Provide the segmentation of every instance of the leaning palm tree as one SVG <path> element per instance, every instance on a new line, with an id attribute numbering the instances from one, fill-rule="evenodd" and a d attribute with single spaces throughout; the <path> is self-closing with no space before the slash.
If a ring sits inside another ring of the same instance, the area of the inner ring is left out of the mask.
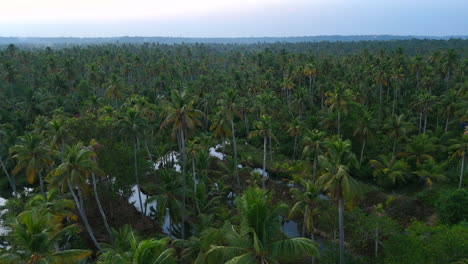
<path id="1" fill-rule="evenodd" d="M 182 230 L 182 239 L 185 239 L 185 228 L 186 180 L 186 151 L 185 144 L 188 137 L 188 130 L 196 127 L 194 126 L 201 125 L 199 118 L 204 116 L 200 110 L 195 109 L 195 101 L 183 92 L 175 91 L 172 95 L 170 101 L 165 102 L 164 111 L 165 119 L 161 125 L 161 129 L 162 129 L 168 126 L 172 126 L 172 136 L 177 138 L 179 149 L 182 159 L 182 180 L 183 192 L 181 212 Z"/>
<path id="2" fill-rule="evenodd" d="M 360 194 L 360 184 L 349 173 L 351 167 L 358 167 L 358 162 L 355 155 L 351 150 L 351 142 L 347 140 L 336 139 L 335 141 L 330 141 L 328 144 L 327 154 L 319 156 L 319 163 L 323 171 L 317 181 L 317 185 L 322 186 L 323 189 L 329 192 L 334 198 L 338 200 L 339 205 L 338 209 L 339 213 L 340 252 L 340 263 L 344 264 L 344 221 L 343 216 L 345 199 L 350 200 Z"/>
<path id="3" fill-rule="evenodd" d="M 450 148 L 453 152 L 452 157 L 453 158 L 459 157 L 461 161 L 461 166 L 459 180 L 458 188 L 460 189 L 462 186 L 463 181 L 463 177 L 465 173 L 465 160 L 467 155 L 468 149 L 468 134 L 463 134 L 460 140 L 453 140 L 451 145 Z"/>
<path id="4" fill-rule="evenodd" d="M 12 232 L 11 236 L 14 241 L 12 248 L 0 256 L 0 262 L 4 264 L 37 264 L 48 263 L 52 264 L 71 263 L 78 263 L 88 257 L 92 252 L 88 250 L 72 249 L 57 251 L 55 247 L 65 234 L 72 232 L 76 232 L 76 225 L 70 225 L 62 228 L 61 221 L 45 210 L 35 209 L 25 211 L 18 215 L 13 223 L 11 224 Z"/>
<path id="5" fill-rule="evenodd" d="M 17 144 L 10 148 L 9 152 L 13 155 L 12 157 L 17 160 L 17 164 L 13 170 L 13 175 L 16 175 L 19 171 L 24 169 L 26 172 L 26 178 L 29 184 L 33 184 L 37 174 L 39 176 L 41 192 L 45 196 L 45 191 L 44 186 L 42 172 L 50 167 L 54 163 L 52 156 L 55 152 L 48 148 L 37 134 L 27 134 L 20 138 Z"/>
<path id="6" fill-rule="evenodd" d="M 78 143 L 71 146 L 66 146 L 62 163 L 48 174 L 46 179 L 52 186 L 60 186 L 62 190 L 68 189 L 74 200 L 78 211 L 90 237 L 97 249 L 101 250 L 100 246 L 95 237 L 92 228 L 89 223 L 84 206 L 82 188 L 86 187 L 86 183 L 93 172 L 102 173 L 93 158 L 96 154 L 88 148 L 84 147 L 82 143 Z"/>
<path id="7" fill-rule="evenodd" d="M 100 264 L 175 264 L 175 249 L 168 247 L 169 242 L 169 238 L 165 238 L 158 240 L 156 239 L 140 240 L 129 226 L 125 225 L 118 230 L 112 229 L 113 235 L 115 239 L 113 245 L 103 245 L 103 249 L 104 253 L 98 257 L 97 263 Z"/>
<path id="8" fill-rule="evenodd" d="M 212 264 L 213 263 L 244 263 L 248 264 L 265 263 L 279 263 L 285 261 L 298 260 L 306 256 L 316 256 L 318 252 L 316 244 L 312 240 L 305 238 L 284 238 L 284 236 L 280 231 L 280 221 L 279 223 L 280 212 L 286 207 L 283 205 L 272 205 L 272 193 L 254 186 L 245 191 L 243 195 L 236 199 L 235 203 L 239 212 L 240 222 L 240 226 L 234 226 L 227 222 L 222 228 L 216 229 L 208 229 L 203 232 L 201 238 L 201 246 L 206 252 L 202 255 L 200 263 Z"/>

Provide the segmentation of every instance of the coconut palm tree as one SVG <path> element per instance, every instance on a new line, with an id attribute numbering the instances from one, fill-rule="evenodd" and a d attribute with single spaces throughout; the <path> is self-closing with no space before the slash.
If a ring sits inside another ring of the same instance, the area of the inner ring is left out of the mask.
<path id="1" fill-rule="evenodd" d="M 325 104 L 328 105 L 330 111 L 337 110 L 337 134 L 340 135 L 341 121 L 341 115 L 342 113 L 346 115 L 348 112 L 348 106 L 352 98 L 352 91 L 346 88 L 345 84 L 340 82 L 335 87 L 333 91 L 329 91 L 325 94 L 328 98 L 326 99 Z"/>
<path id="2" fill-rule="evenodd" d="M 30 133 L 25 135 L 20 138 L 17 144 L 10 148 L 9 152 L 13 155 L 12 157 L 17 160 L 17 163 L 13 170 L 13 175 L 16 175 L 20 171 L 24 169 L 26 172 L 26 178 L 29 184 L 33 184 L 37 174 L 39 176 L 41 192 L 45 196 L 45 191 L 44 186 L 42 172 L 51 167 L 54 162 L 52 157 L 55 153 L 54 151 L 48 148 L 39 135 Z"/>
<path id="3" fill-rule="evenodd" d="M 265 183 L 267 176 L 266 170 L 267 148 L 267 140 L 270 136 L 276 139 L 272 133 L 270 126 L 271 121 L 271 117 L 263 115 L 260 119 L 259 121 L 255 122 L 256 130 L 250 132 L 249 138 L 259 137 L 262 136 L 264 140 L 263 149 L 263 166 L 262 185 L 263 190 L 265 187 Z"/>
<path id="4" fill-rule="evenodd" d="M 11 224 L 12 232 L 12 236 L 14 243 L 7 253 L 0 255 L 0 262 L 6 264 L 21 264 L 25 263 L 34 264 L 49 263 L 53 264 L 66 263 L 78 263 L 88 257 L 92 252 L 88 250 L 72 249 L 58 251 L 54 248 L 60 240 L 69 232 L 76 232 L 76 225 L 70 225 L 63 227 L 60 221 L 55 216 L 44 210 L 32 209 L 23 212 L 16 217 L 15 221 Z"/>
<path id="5" fill-rule="evenodd" d="M 237 91 L 231 88 L 224 93 L 222 98 L 219 103 L 221 107 L 225 109 L 225 111 L 220 111 L 228 116 L 225 117 L 230 121 L 231 127 L 232 142 L 233 150 L 234 160 L 237 164 L 237 144 L 235 134 L 235 127 L 234 120 L 235 116 L 240 116 L 240 110 L 239 112 L 240 107 L 238 102 L 240 98 L 239 97 Z M 239 190 L 241 187 L 240 180 L 237 165 L 235 169 L 237 183 Z"/>
<path id="6" fill-rule="evenodd" d="M 138 193 L 139 204 L 143 214 L 146 214 L 145 209 L 147 207 L 143 207 L 143 201 L 142 203 L 140 184 L 138 172 L 138 164 L 137 157 L 139 141 L 139 137 L 143 131 L 144 121 L 140 116 L 140 112 L 135 108 L 128 108 L 126 112 L 118 122 L 118 123 L 121 128 L 120 133 L 125 136 L 132 138 L 133 142 L 134 174 L 135 179 Z"/>
<path id="7" fill-rule="evenodd" d="M 122 84 L 122 78 L 118 77 L 116 74 L 112 74 L 110 78 L 104 85 L 106 89 L 106 97 L 111 98 L 109 99 L 114 99 L 115 107 L 119 106 L 118 105 L 118 100 L 123 98 L 122 89 L 123 85 Z"/>
<path id="8" fill-rule="evenodd" d="M 165 119 L 161 125 L 161 129 L 162 129 L 168 126 L 172 126 L 172 136 L 177 138 L 177 140 L 182 159 L 182 180 L 183 192 L 181 212 L 182 228 L 182 239 L 185 239 L 185 233 L 186 187 L 186 151 L 185 144 L 188 137 L 188 130 L 202 125 L 199 119 L 205 115 L 199 110 L 195 109 L 195 101 L 189 98 L 189 96 L 184 92 L 174 91 L 171 96 L 171 100 L 165 103 L 164 110 Z"/>
<path id="9" fill-rule="evenodd" d="M 93 158 L 97 155 L 92 151 L 84 146 L 80 142 L 71 146 L 66 146 L 63 154 L 62 163 L 48 174 L 46 180 L 53 186 L 60 186 L 62 190 L 68 189 L 74 200 L 78 211 L 89 235 L 94 244 L 98 250 L 101 250 L 100 246 L 96 239 L 92 228 L 89 223 L 84 206 L 84 198 L 82 189 L 86 187 L 86 183 L 89 179 L 92 173 L 103 173 L 98 167 L 94 159 Z"/>
<path id="10" fill-rule="evenodd" d="M 468 150 L 468 134 L 463 134 L 460 139 L 456 140 L 452 140 L 452 144 L 449 149 L 453 151 L 452 158 L 460 158 L 461 162 L 461 166 L 459 180 L 458 188 L 460 189 L 462 187 L 463 179 L 465 172 L 465 162 Z"/>
<path id="11" fill-rule="evenodd" d="M 313 167 L 312 182 L 315 183 L 317 172 L 318 156 L 323 153 L 326 147 L 326 141 L 325 136 L 326 136 L 325 132 L 320 131 L 316 129 L 312 130 L 308 130 L 305 134 L 303 138 L 303 143 L 304 147 L 303 151 L 303 155 L 308 156 L 306 155 L 313 154 Z"/>
<path id="12" fill-rule="evenodd" d="M 103 251 L 104 253 L 99 256 L 97 262 L 99 264 L 175 264 L 175 249 L 168 247 L 169 243 L 169 238 L 140 240 L 138 237 L 128 225 L 126 225 L 117 230 L 113 229 L 113 236 L 115 239 L 113 245 L 103 245 Z"/>
<path id="13" fill-rule="evenodd" d="M 305 124 L 298 119 L 299 118 L 293 118 L 287 125 L 287 131 L 294 139 L 293 154 L 292 158 L 295 159 L 296 155 L 297 143 L 299 135 L 301 135 L 304 129 Z"/>
<path id="14" fill-rule="evenodd" d="M 394 185 L 398 182 L 405 182 L 409 171 L 409 167 L 407 163 L 403 160 L 398 160 L 393 158 L 389 155 L 380 155 L 378 160 L 376 159 L 370 160 L 369 163 L 373 169 L 373 176 L 378 179 L 382 178 L 391 180 Z"/>
<path id="15" fill-rule="evenodd" d="M 313 63 L 309 63 L 304 66 L 303 72 L 305 76 L 309 77 L 309 83 L 310 101 L 313 108 L 314 105 L 314 91 L 313 87 L 315 83 L 315 78 L 317 74 L 317 70 L 314 64 Z"/>
<path id="16" fill-rule="evenodd" d="M 412 127 L 411 123 L 406 121 L 405 122 L 405 117 L 402 113 L 402 115 L 394 115 L 389 118 L 385 124 L 384 123 L 383 130 L 387 131 L 389 136 L 393 139 L 392 158 L 396 158 L 395 157 L 397 146 L 398 141 L 403 138 L 406 138 L 406 134 L 411 131 Z"/>
<path id="17" fill-rule="evenodd" d="M 421 165 L 424 160 L 433 159 L 432 153 L 434 153 L 438 147 L 435 143 L 436 138 L 431 137 L 426 134 L 420 134 L 412 137 L 406 146 L 405 151 L 397 154 L 397 156 L 406 158 L 410 160 L 415 160 L 417 166 Z"/>
<path id="18" fill-rule="evenodd" d="M 298 260 L 306 256 L 316 256 L 318 252 L 316 244 L 312 240 L 305 238 L 297 238 L 287 239 L 280 231 L 280 221 L 279 223 L 280 211 L 285 209 L 284 205 L 272 205 L 272 196 L 270 192 L 256 187 L 251 187 L 246 190 L 242 196 L 236 199 L 235 203 L 239 212 L 240 220 L 240 226 L 234 226 L 227 222 L 222 228 L 216 229 L 211 228 L 204 231 L 200 239 L 202 247 L 206 251 L 201 258 L 202 262 L 207 264 L 218 263 L 244 263 L 248 264 L 265 263 L 279 263 L 285 260 Z"/>
<path id="19" fill-rule="evenodd" d="M 356 123 L 356 126 L 353 133 L 354 136 L 358 136 L 361 140 L 361 149 L 359 161 L 359 166 L 361 166 L 363 158 L 365 148 L 366 144 L 366 141 L 374 136 L 374 132 L 376 128 L 374 121 L 373 113 L 366 110 L 365 109 L 363 113 Z"/>
<path id="20" fill-rule="evenodd" d="M 328 149 L 326 155 L 319 155 L 319 163 L 322 169 L 322 173 L 318 179 L 317 184 L 330 193 L 334 198 L 338 200 L 339 205 L 338 209 L 339 215 L 340 253 L 340 263 L 344 264 L 344 221 L 343 216 L 345 199 L 350 200 L 359 195 L 361 191 L 360 184 L 349 174 L 351 167 L 358 167 L 358 162 L 354 154 L 351 150 L 351 142 L 347 140 L 336 139 L 336 140 L 328 142 Z"/>

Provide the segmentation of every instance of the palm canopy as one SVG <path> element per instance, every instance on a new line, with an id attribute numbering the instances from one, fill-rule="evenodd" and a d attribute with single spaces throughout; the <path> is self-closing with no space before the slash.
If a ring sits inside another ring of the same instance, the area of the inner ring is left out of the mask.
<path id="1" fill-rule="evenodd" d="M 287 261 L 297 260 L 307 255 L 314 256 L 318 254 L 316 245 L 312 240 L 305 238 L 300 238 L 286 239 L 280 232 L 280 225 L 279 220 L 281 211 L 285 209 L 285 205 L 272 205 L 272 196 L 270 192 L 256 187 L 251 187 L 245 191 L 243 195 L 236 199 L 235 203 L 239 212 L 240 220 L 240 226 L 236 226 L 226 223 L 223 228 L 217 229 L 208 229 L 202 233 L 201 242 L 202 248 L 208 249 L 202 259 L 206 264 L 217 263 L 227 263 L 231 264 L 238 263 L 283 263 Z"/>
<path id="2" fill-rule="evenodd" d="M 369 163 L 373 169 L 373 176 L 378 179 L 384 178 L 383 180 L 387 179 L 391 180 L 394 185 L 398 182 L 406 182 L 406 177 L 408 176 L 409 168 L 408 164 L 403 160 L 398 160 L 387 155 L 380 155 L 378 159 L 370 160 Z"/>
<path id="3" fill-rule="evenodd" d="M 18 143 L 12 147 L 8 150 L 13 154 L 13 158 L 17 159 L 17 164 L 13 170 L 13 175 L 17 174 L 20 170 L 25 169 L 27 181 L 31 184 L 34 183 L 35 177 L 39 171 L 50 167 L 54 163 L 52 157 L 55 152 L 48 148 L 44 143 L 39 135 L 33 134 L 27 134 L 20 138 Z"/>
<path id="4" fill-rule="evenodd" d="M 61 222 L 51 214 L 46 211 L 35 208 L 31 210 L 25 211 L 19 215 L 11 225 L 12 229 L 12 235 L 14 242 L 12 249 L 7 253 L 0 255 L 0 262 L 6 264 L 16 264 L 31 263 L 29 264 L 44 263 L 58 264 L 67 263 L 76 263 L 84 259 L 90 255 L 92 251 L 86 250 L 72 249 L 60 251 L 55 251 L 55 246 L 66 233 L 72 232 L 76 232 L 76 226 L 72 225 L 63 228 Z"/>
<path id="5" fill-rule="evenodd" d="M 326 155 L 320 155 L 318 158 L 319 163 L 323 171 L 317 181 L 317 185 L 321 186 L 328 191 L 334 196 L 339 198 L 342 197 L 348 199 L 352 199 L 355 195 L 360 193 L 360 185 L 349 173 L 351 167 L 358 167 L 358 162 L 355 155 L 351 150 L 351 142 L 347 140 L 336 139 L 336 140 L 328 142 L 327 147 L 328 149 Z"/>
<path id="6" fill-rule="evenodd" d="M 175 250 L 168 247 L 169 242 L 169 238 L 164 238 L 159 240 L 153 239 L 141 240 L 127 224 L 118 230 L 113 229 L 112 231 L 114 239 L 113 245 L 103 245 L 104 253 L 99 256 L 97 263 L 100 264 L 175 264 Z"/>
<path id="7" fill-rule="evenodd" d="M 176 91 L 172 93 L 171 100 L 166 102 L 164 107 L 164 111 L 165 118 L 160 128 L 163 128 L 172 124 L 172 136 L 175 136 L 178 130 L 181 129 L 184 133 L 184 135 L 187 135 L 188 129 L 194 128 L 196 126 L 201 124 L 199 119 L 205 115 L 199 110 L 195 109 L 195 101 L 190 99 L 188 95 L 184 92 Z"/>
<path id="8" fill-rule="evenodd" d="M 74 186 L 82 185 L 93 172 L 98 174 L 102 174 L 102 172 L 98 167 L 96 162 L 94 159 L 96 153 L 92 151 L 80 142 L 76 144 L 71 146 L 66 146 L 64 154 L 64 158 L 62 163 L 57 167 L 51 171 L 47 177 L 47 181 L 53 185 L 57 185 L 62 187 L 62 189 L 68 188 L 67 187 L 68 180 Z"/>

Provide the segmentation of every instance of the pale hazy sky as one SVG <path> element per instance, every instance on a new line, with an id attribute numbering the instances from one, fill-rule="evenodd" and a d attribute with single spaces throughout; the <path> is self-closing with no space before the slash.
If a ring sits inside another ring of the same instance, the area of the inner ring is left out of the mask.
<path id="1" fill-rule="evenodd" d="M 277 36 L 348 35 L 379 34 L 404 35 L 432 35 L 436 36 L 459 35 L 468 35 L 468 0 L 236 0 L 171 0 L 167 1 L 155 0 L 0 0 L 0 36 L 37 36 L 50 37 L 65 36 L 88 37 L 131 36 L 172 36 L 195 37 L 232 37 Z"/>

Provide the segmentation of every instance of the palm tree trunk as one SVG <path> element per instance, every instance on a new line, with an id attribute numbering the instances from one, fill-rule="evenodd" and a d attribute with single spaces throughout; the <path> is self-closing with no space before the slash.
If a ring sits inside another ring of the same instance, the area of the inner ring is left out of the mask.
<path id="1" fill-rule="evenodd" d="M 379 87 L 379 121 L 380 121 L 382 109 L 382 85 L 380 82 Z"/>
<path id="2" fill-rule="evenodd" d="M 1 165 L 3 170 L 6 175 L 11 187 L 13 194 L 15 197 L 17 196 L 15 180 L 14 177 L 9 174 L 1 157 L 0 158 L 0 165 Z"/>
<path id="3" fill-rule="evenodd" d="M 71 193 L 84 224 L 87 231 L 90 236 L 90 237 L 96 248 L 100 251 L 102 251 L 101 248 L 94 235 L 94 233 L 90 225 L 89 224 L 86 214 L 83 207 L 82 208 L 82 204 L 76 195 L 69 179 L 67 179 L 67 183 L 70 193 Z M 81 193 L 78 188 L 78 193 L 81 198 Z"/>
<path id="4" fill-rule="evenodd" d="M 305 237 L 306 226 L 307 216 L 307 212 L 306 214 L 307 207 L 305 207 L 304 211 L 304 215 L 303 219 L 302 228 L 301 236 L 304 237 Z"/>
<path id="5" fill-rule="evenodd" d="M 40 171 L 38 172 L 40 183 L 41 193 L 45 198 L 44 182 L 43 184 L 42 170 L 38 170 Z"/>
<path id="6" fill-rule="evenodd" d="M 184 132 L 183 128 L 178 128 L 177 133 L 177 139 L 179 143 L 181 157 L 182 157 L 182 196 L 181 217 L 181 231 L 182 239 L 185 239 L 185 225 L 186 203 L 186 156 Z"/>
<path id="7" fill-rule="evenodd" d="M 182 149 L 181 153 L 182 155 L 182 180 L 183 186 L 182 199 L 181 220 L 181 225 L 182 239 L 185 239 L 185 225 L 186 195 L 186 162 L 185 141 L 185 137 L 183 129 L 180 129 L 181 143 Z"/>
<path id="8" fill-rule="evenodd" d="M 314 92 L 312 88 L 312 80 L 313 78 L 311 74 L 309 77 L 309 87 L 311 99 L 310 98 L 311 102 L 311 105 L 313 108 L 314 104 Z"/>
<path id="9" fill-rule="evenodd" d="M 293 160 L 295 160 L 296 153 L 297 139 L 298 135 L 299 134 L 295 133 L 294 140 L 293 155 Z"/>
<path id="10" fill-rule="evenodd" d="M 232 137 L 233 143 L 233 148 L 235 164 L 235 168 L 237 183 L 240 190 L 241 187 L 240 180 L 238 170 L 237 152 L 237 145 L 235 135 L 235 129 L 234 122 L 235 121 L 231 120 Z"/>
<path id="11" fill-rule="evenodd" d="M 447 114 L 445 125 L 445 132 L 449 131 L 448 130 L 449 117 Z"/>
<path id="12" fill-rule="evenodd" d="M 267 135 L 264 135 L 264 147 L 263 164 L 262 181 L 262 188 L 265 189 L 265 184 L 266 164 L 267 148 Z"/>
<path id="13" fill-rule="evenodd" d="M 419 124 L 419 134 L 421 134 L 422 126 L 422 119 L 423 113 L 421 109 L 420 113 Z"/>
<path id="14" fill-rule="evenodd" d="M 197 183 L 196 174 L 195 163 L 195 159 L 193 153 L 191 158 L 192 162 L 192 172 L 193 176 L 194 192 L 194 198 L 196 207 L 198 214 L 202 214 L 201 213 L 198 200 L 197 193 Z"/>
<path id="15" fill-rule="evenodd" d="M 343 197 L 339 197 L 339 244 L 340 254 L 340 264 L 344 264 L 345 263 L 344 258 L 344 221 L 343 217 L 344 209 L 344 201 Z"/>
<path id="16" fill-rule="evenodd" d="M 95 174 L 93 172 L 92 174 L 93 188 L 96 202 L 98 206 L 98 208 L 104 223 L 106 229 L 109 234 L 110 240 L 113 244 L 113 239 L 111 230 L 107 221 L 107 218 L 104 211 L 101 203 L 99 197 L 97 189 L 96 182 Z"/>
<path id="17" fill-rule="evenodd" d="M 395 88 L 393 92 L 394 94 L 394 95 L 392 107 L 392 116 L 395 112 L 395 107 L 397 95 L 397 91 Z"/>
<path id="18" fill-rule="evenodd" d="M 337 125 L 337 135 L 340 136 L 340 117 L 341 117 L 339 109 L 338 110 Z"/>
<path id="19" fill-rule="evenodd" d="M 363 156 L 366 143 L 366 137 L 365 139 L 364 137 L 363 142 L 361 150 L 359 162 L 359 166 L 363 165 L 362 164 Z"/>
<path id="20" fill-rule="evenodd" d="M 274 166 L 273 165 L 273 158 L 272 149 L 272 145 L 271 134 L 269 137 L 269 144 L 270 160 L 270 167 Z"/>
<path id="21" fill-rule="evenodd" d="M 316 148 L 315 152 L 313 166 L 313 171 L 312 180 L 315 185 L 315 183 L 317 172 L 317 163 L 318 155 L 318 151 Z"/>
<path id="22" fill-rule="evenodd" d="M 379 238 L 378 240 L 379 235 L 379 231 L 378 224 L 375 229 L 375 248 L 374 250 L 375 260 L 377 260 L 378 254 L 378 248 Z"/>
<path id="23" fill-rule="evenodd" d="M 392 160 L 395 156 L 396 149 L 397 143 L 397 139 L 394 140 L 394 141 L 392 153 Z"/>
<path id="24" fill-rule="evenodd" d="M 138 194 L 139 202 L 141 211 L 145 216 L 146 214 L 146 208 L 143 207 L 143 205 L 141 195 L 140 185 L 139 183 L 137 158 L 137 136 L 135 136 L 134 141 L 133 147 L 134 157 L 134 176 L 136 181 L 136 185 Z"/>
<path id="25" fill-rule="evenodd" d="M 424 122 L 423 133 L 426 133 L 427 124 L 427 120 L 428 114 L 427 112 L 425 113 Z"/>
<path id="26" fill-rule="evenodd" d="M 311 230 L 310 237 L 313 242 L 315 242 L 314 229 L 314 218 L 315 217 L 311 216 Z M 315 264 L 315 256 L 312 256 L 312 264 Z"/>
<path id="27" fill-rule="evenodd" d="M 463 180 L 464 172 L 465 158 L 466 154 L 464 154 L 462 158 L 462 161 L 460 175 L 459 184 L 458 188 L 461 189 Z"/>

